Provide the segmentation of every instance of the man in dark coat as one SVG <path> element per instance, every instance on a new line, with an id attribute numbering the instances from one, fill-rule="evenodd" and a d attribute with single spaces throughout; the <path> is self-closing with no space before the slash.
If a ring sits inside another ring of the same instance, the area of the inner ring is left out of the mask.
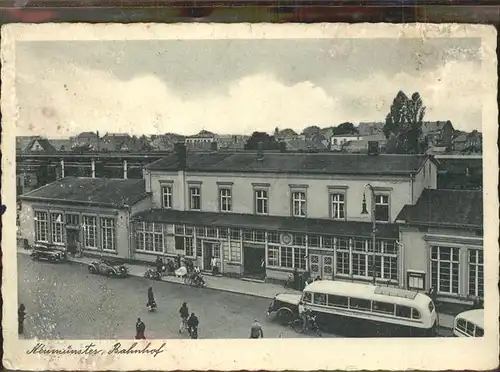
<path id="1" fill-rule="evenodd" d="M 254 321 L 251 327 L 250 338 L 253 339 L 263 338 L 263 332 L 262 327 L 258 321 L 256 320 L 258 319 L 254 319 Z"/>
<path id="2" fill-rule="evenodd" d="M 199 321 L 197 317 L 193 311 L 187 322 L 188 328 L 188 332 L 190 336 L 194 333 L 195 331 L 197 336 L 197 328 L 199 324 Z"/>
<path id="3" fill-rule="evenodd" d="M 163 264 L 164 266 L 162 258 L 159 256 L 158 255 L 156 260 L 155 264 L 156 262 L 156 267 L 158 272 L 161 273 L 163 272 Z"/>
<path id="4" fill-rule="evenodd" d="M 156 307 L 156 303 L 155 301 L 152 287 L 149 287 L 148 292 L 148 299 L 147 306 L 151 309 L 155 308 Z"/>
<path id="5" fill-rule="evenodd" d="M 18 332 L 19 334 L 23 334 L 24 330 L 24 321 L 26 317 L 26 313 L 24 304 L 20 304 L 18 311 Z"/>
<path id="6" fill-rule="evenodd" d="M 189 312 L 186 301 L 184 302 L 179 310 L 180 315 L 181 319 L 179 330 L 179 334 L 180 332 L 181 334 L 184 328 L 187 324 L 187 321 L 189 317 Z"/>
<path id="7" fill-rule="evenodd" d="M 138 318 L 136 324 L 136 335 L 135 339 L 146 339 L 145 336 L 145 331 L 146 327 L 144 322 L 140 319 L 142 318 Z"/>

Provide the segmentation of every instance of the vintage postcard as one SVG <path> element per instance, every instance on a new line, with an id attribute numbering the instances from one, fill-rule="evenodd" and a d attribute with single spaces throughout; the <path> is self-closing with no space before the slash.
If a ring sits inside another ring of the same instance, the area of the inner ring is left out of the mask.
<path id="1" fill-rule="evenodd" d="M 2 26 L 2 199 L 7 208 L 2 220 L 4 366 L 24 370 L 392 370 L 486 370 L 498 366 L 498 224 L 497 79 L 496 32 L 493 27 L 477 25 L 393 24 L 176 24 L 67 24 L 21 25 Z"/>

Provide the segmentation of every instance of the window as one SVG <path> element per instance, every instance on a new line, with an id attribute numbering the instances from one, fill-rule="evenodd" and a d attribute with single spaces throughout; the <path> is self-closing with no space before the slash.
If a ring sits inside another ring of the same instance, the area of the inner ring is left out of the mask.
<path id="1" fill-rule="evenodd" d="M 275 246 L 269 246 L 268 249 L 268 256 L 267 265 L 270 266 L 279 266 L 279 247 Z"/>
<path id="2" fill-rule="evenodd" d="M 372 301 L 363 299 L 355 298 L 351 298 L 350 301 L 350 307 L 351 309 L 364 310 L 371 310 L 371 302 Z"/>
<path id="3" fill-rule="evenodd" d="M 64 243 L 64 239 L 63 228 L 64 227 L 63 216 L 61 213 L 52 213 L 51 216 L 51 238 L 53 243 L 58 244 L 62 244 Z"/>
<path id="4" fill-rule="evenodd" d="M 66 214 L 66 225 L 77 226 L 79 226 L 79 215 L 77 214 Z"/>
<path id="5" fill-rule="evenodd" d="M 231 189 L 229 188 L 221 188 L 219 189 L 220 201 L 220 211 L 223 212 L 228 212 L 232 211 L 232 200 Z"/>
<path id="6" fill-rule="evenodd" d="M 294 267 L 300 269 L 305 270 L 306 266 L 305 249 L 295 247 L 293 248 L 294 254 Z"/>
<path id="7" fill-rule="evenodd" d="M 116 250 L 115 243 L 115 220 L 112 218 L 101 218 L 101 246 L 103 250 L 107 250 L 114 251 Z"/>
<path id="8" fill-rule="evenodd" d="M 407 285 L 408 289 L 423 290 L 425 289 L 425 273 L 414 272 L 408 271 L 407 274 Z"/>
<path id="9" fill-rule="evenodd" d="M 260 230 L 256 230 L 254 233 L 254 238 L 256 242 L 265 242 L 265 231 Z"/>
<path id="10" fill-rule="evenodd" d="M 373 301 L 372 306 L 372 311 L 374 312 L 386 314 L 394 315 L 395 309 L 395 305 L 393 304 L 383 302 Z"/>
<path id="11" fill-rule="evenodd" d="M 293 266 L 293 248 L 291 247 L 281 247 L 280 252 L 280 265 L 281 267 L 285 267 L 292 268 Z"/>
<path id="12" fill-rule="evenodd" d="M 96 222 L 97 218 L 93 216 L 83 216 L 83 237 L 84 247 L 89 248 L 97 248 L 97 243 L 96 239 L 97 231 L 97 224 Z"/>
<path id="13" fill-rule="evenodd" d="M 443 247 L 431 246 L 431 284 L 439 293 L 458 294 L 459 278 L 459 249 L 451 247 Z"/>
<path id="14" fill-rule="evenodd" d="M 201 188 L 199 187 L 191 187 L 189 188 L 190 194 L 190 209 L 193 210 L 201 210 Z"/>
<path id="15" fill-rule="evenodd" d="M 219 231 L 219 237 L 222 239 L 227 239 L 228 237 L 228 228 L 220 228 Z"/>
<path id="16" fill-rule="evenodd" d="M 275 232 L 268 232 L 268 242 L 271 243 L 280 243 L 280 234 Z"/>
<path id="17" fill-rule="evenodd" d="M 404 306 L 396 305 L 396 316 L 406 318 L 411 318 L 411 313 L 412 309 L 410 307 Z"/>
<path id="18" fill-rule="evenodd" d="M 483 337 L 484 335 L 484 330 L 480 327 L 476 326 L 475 335 L 475 337 Z"/>
<path id="19" fill-rule="evenodd" d="M 330 194 L 331 204 L 331 218 L 336 219 L 344 219 L 345 217 L 345 195 L 342 193 L 332 193 L 334 194 Z"/>
<path id="20" fill-rule="evenodd" d="M 239 229 L 230 229 L 230 238 L 233 240 L 240 240 L 240 238 L 241 234 Z"/>
<path id="21" fill-rule="evenodd" d="M 328 305 L 330 306 L 334 306 L 344 308 L 348 308 L 349 304 L 349 299 L 348 297 L 332 295 L 328 295 Z"/>
<path id="22" fill-rule="evenodd" d="M 163 226 L 162 224 L 143 222 L 139 222 L 136 226 L 136 249 L 139 251 L 151 252 L 155 252 L 159 253 L 164 251 L 164 241 Z M 183 226 L 179 225 L 181 227 Z"/>
<path id="23" fill-rule="evenodd" d="M 35 238 L 37 242 L 48 242 L 48 213 L 46 212 L 35 212 Z"/>
<path id="24" fill-rule="evenodd" d="M 421 317 L 420 312 L 416 309 L 412 309 L 412 316 L 411 314 L 412 319 L 421 319 Z"/>
<path id="25" fill-rule="evenodd" d="M 320 247 L 320 236 L 314 235 L 308 235 L 308 246 L 311 247 Z"/>
<path id="26" fill-rule="evenodd" d="M 306 217 L 306 193 L 304 192 L 293 192 L 292 195 L 292 215 L 295 217 Z"/>
<path id="27" fill-rule="evenodd" d="M 311 303 L 312 301 L 312 293 L 310 292 L 304 292 L 303 294 L 302 301 L 305 303 Z"/>
<path id="28" fill-rule="evenodd" d="M 388 222 L 389 220 L 389 196 L 387 195 L 375 195 L 375 217 L 376 221 L 383 222 Z"/>
<path id="29" fill-rule="evenodd" d="M 469 249 L 469 289 L 468 291 L 469 295 L 477 297 L 484 297 L 484 266 L 483 251 L 481 250 Z"/>
<path id="30" fill-rule="evenodd" d="M 173 193 L 172 186 L 170 185 L 166 186 L 163 186 L 162 189 L 163 200 L 162 198 L 163 205 L 163 208 L 170 209 L 172 208 L 172 201 Z"/>
<path id="31" fill-rule="evenodd" d="M 327 303 L 327 295 L 325 294 L 318 293 L 314 293 L 314 297 L 313 298 L 314 304 L 321 305 L 326 305 Z"/>
<path id="32" fill-rule="evenodd" d="M 340 275 L 350 275 L 350 258 L 349 241 L 346 239 L 341 239 L 337 238 L 335 241 L 337 253 L 336 268 L 336 273 Z"/>
<path id="33" fill-rule="evenodd" d="M 177 236 L 175 238 L 175 249 L 184 251 L 184 255 L 188 257 L 194 257 L 194 252 L 195 252 L 193 244 L 193 238 L 189 237 Z"/>
<path id="34" fill-rule="evenodd" d="M 255 206 L 256 214 L 268 214 L 268 191 L 266 190 L 255 190 L 255 201 L 256 205 Z"/>

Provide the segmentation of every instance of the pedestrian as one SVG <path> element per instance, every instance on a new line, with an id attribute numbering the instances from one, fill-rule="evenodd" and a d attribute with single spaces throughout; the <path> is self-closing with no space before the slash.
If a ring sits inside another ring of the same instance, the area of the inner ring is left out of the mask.
<path id="1" fill-rule="evenodd" d="M 217 273 L 217 260 L 213 255 L 211 261 L 212 275 L 214 275 L 214 277 Z"/>
<path id="2" fill-rule="evenodd" d="M 250 338 L 253 339 L 263 338 L 263 332 L 262 327 L 256 318 L 254 321 L 251 327 Z"/>
<path id="3" fill-rule="evenodd" d="M 314 281 L 321 281 L 321 277 L 318 275 L 315 279 Z"/>
<path id="4" fill-rule="evenodd" d="M 297 267 L 295 267 L 293 271 L 293 288 L 297 290 L 300 289 L 299 286 L 299 275 Z"/>
<path id="5" fill-rule="evenodd" d="M 144 322 L 140 319 L 142 318 L 138 318 L 136 324 L 136 334 L 135 339 L 146 339 L 145 335 L 145 331 L 146 327 Z"/>
<path id="6" fill-rule="evenodd" d="M 156 264 L 156 266 L 158 273 L 162 273 L 163 271 L 163 261 L 161 257 L 159 256 L 157 256 L 155 264 Z"/>
<path id="7" fill-rule="evenodd" d="M 189 335 L 193 338 L 197 338 L 197 329 L 199 325 L 199 320 L 195 314 L 194 311 L 189 318 L 187 322 L 188 327 L 188 331 Z"/>
<path id="8" fill-rule="evenodd" d="M 303 302 L 301 301 L 300 301 L 298 306 L 298 310 L 299 316 L 302 320 L 302 333 L 305 329 L 307 324 L 307 313 Z"/>
<path id="9" fill-rule="evenodd" d="M 178 256 L 177 255 L 175 259 L 175 263 L 176 269 L 177 269 L 181 267 L 181 262 L 182 258 L 180 254 Z"/>
<path id="10" fill-rule="evenodd" d="M 260 265 L 264 281 L 266 278 L 266 266 L 265 259 L 263 258 L 261 259 L 261 263 Z"/>
<path id="11" fill-rule="evenodd" d="M 186 301 L 185 303 L 184 301 L 179 311 L 181 319 L 179 330 L 179 333 L 182 333 L 183 329 L 185 329 L 187 326 L 187 321 L 189 316 L 189 312 Z"/>
<path id="12" fill-rule="evenodd" d="M 150 311 L 156 308 L 156 303 L 155 301 L 152 287 L 149 287 L 148 292 L 148 300 L 147 305 Z"/>
<path id="13" fill-rule="evenodd" d="M 26 317 L 25 305 L 21 303 L 18 309 L 18 332 L 19 334 L 23 334 L 24 332 L 24 321 Z"/>

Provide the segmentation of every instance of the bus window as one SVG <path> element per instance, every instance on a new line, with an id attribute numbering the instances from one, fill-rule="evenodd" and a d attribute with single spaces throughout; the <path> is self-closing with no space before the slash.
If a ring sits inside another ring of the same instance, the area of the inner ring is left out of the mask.
<path id="1" fill-rule="evenodd" d="M 475 338 L 476 337 L 483 337 L 484 335 L 484 330 L 480 327 L 476 326 Z"/>
<path id="2" fill-rule="evenodd" d="M 314 304 L 321 305 L 326 305 L 326 294 L 314 293 Z"/>
<path id="3" fill-rule="evenodd" d="M 432 313 L 434 309 L 434 305 L 432 301 L 430 301 L 428 305 L 428 306 L 430 313 Z"/>
<path id="4" fill-rule="evenodd" d="M 351 296 L 350 301 L 350 308 L 354 309 L 363 310 L 371 310 L 371 301 L 369 300 L 362 299 L 356 298 L 352 298 Z"/>
<path id="5" fill-rule="evenodd" d="M 415 309 L 412 309 L 412 319 L 421 319 L 421 316 L 419 311 Z"/>
<path id="6" fill-rule="evenodd" d="M 304 292 L 302 299 L 303 302 L 305 303 L 309 303 L 313 302 L 311 300 L 312 297 L 310 292 Z"/>
<path id="7" fill-rule="evenodd" d="M 373 312 L 376 312 L 381 313 L 394 315 L 394 307 L 395 305 L 393 304 L 382 302 L 373 301 Z"/>
<path id="8" fill-rule="evenodd" d="M 473 337 L 474 336 L 475 326 L 473 323 L 469 322 L 467 322 L 466 330 L 467 334 Z"/>
<path id="9" fill-rule="evenodd" d="M 328 301 L 328 306 L 334 306 L 344 308 L 348 308 L 349 301 L 348 297 L 332 295 L 328 295 L 327 299 Z"/>
<path id="10" fill-rule="evenodd" d="M 411 308 L 406 306 L 396 305 L 396 316 L 406 318 L 411 318 Z"/>
<path id="11" fill-rule="evenodd" d="M 459 318 L 456 323 L 456 328 L 461 331 L 466 332 L 466 323 L 464 319 Z"/>

